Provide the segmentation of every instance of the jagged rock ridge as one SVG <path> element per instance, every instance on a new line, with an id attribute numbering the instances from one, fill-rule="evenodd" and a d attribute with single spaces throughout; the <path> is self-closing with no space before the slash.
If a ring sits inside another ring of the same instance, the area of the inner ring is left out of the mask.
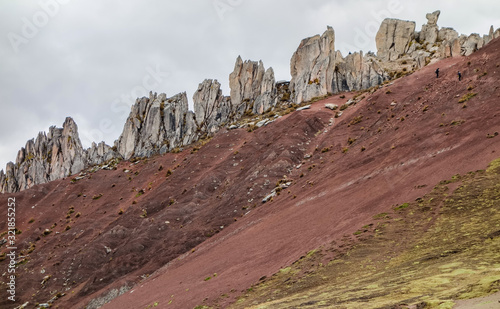
<path id="1" fill-rule="evenodd" d="M 377 64 L 375 55 L 371 53 L 365 55 L 361 52 L 351 53 L 344 58 L 340 52 L 335 50 L 335 34 L 333 28 L 328 27 L 324 34 L 302 40 L 297 50 L 293 55 L 291 61 L 291 71 L 292 79 L 290 85 L 293 95 L 294 100 L 298 103 L 310 100 L 314 98 L 338 92 L 365 89 L 380 84 L 389 78 L 386 72 Z"/>
<path id="2" fill-rule="evenodd" d="M 229 82 L 231 93 L 232 106 L 238 115 L 242 115 L 246 110 L 250 110 L 255 114 L 261 114 L 275 105 L 277 98 L 277 93 L 274 72 L 272 68 L 265 69 L 262 61 L 243 61 L 239 56 L 236 61 L 235 67 L 229 78 Z"/>
<path id="3" fill-rule="evenodd" d="M 329 26 L 323 34 L 303 39 L 290 60 L 291 79 L 290 83 L 276 83 L 273 68 L 265 69 L 262 61 L 244 61 L 238 56 L 233 72 L 229 76 L 230 96 L 224 96 L 217 80 L 207 79 L 201 83 L 193 96 L 194 111 L 189 111 L 186 92 L 167 98 L 166 94 L 150 93 L 149 97 L 138 98 L 132 108 L 121 135 L 113 148 L 102 142 L 84 150 L 79 139 L 76 125 L 71 118 L 67 118 L 62 128 L 51 127 L 48 134 L 40 133 L 37 138 L 29 141 L 19 152 L 15 163 L 8 162 L 5 172 L 0 170 L 0 192 L 14 192 L 27 189 L 34 185 L 69 176 L 91 166 L 101 164 L 114 158 L 127 159 L 161 154 L 193 143 L 201 137 L 213 134 L 221 128 L 238 120 L 246 113 L 263 114 L 276 106 L 278 101 L 286 103 L 301 103 L 318 97 L 340 92 L 367 89 L 381 84 L 388 79 L 424 66 L 433 60 L 452 56 L 469 55 L 500 35 L 500 29 L 494 31 L 492 26 L 487 35 L 472 34 L 468 36 L 460 35 L 452 28 L 439 28 L 437 24 L 440 10 L 426 15 L 428 21 L 419 32 L 415 31 L 415 22 L 392 19 L 384 19 L 376 36 L 377 54 L 358 52 L 350 53 L 344 57 L 339 51 L 335 51 L 335 31 Z"/>
<path id="4" fill-rule="evenodd" d="M 290 85 L 294 100 L 299 103 L 332 93 L 364 89 L 379 85 L 389 79 L 422 67 L 435 59 L 440 59 L 452 56 L 467 56 L 486 45 L 493 39 L 500 36 L 500 29 L 494 31 L 492 26 L 488 34 L 481 37 L 479 34 L 459 35 L 454 29 L 446 27 L 439 29 L 437 22 L 441 11 L 436 11 L 426 15 L 428 21 L 419 32 L 415 31 L 416 27 L 415 22 L 388 18 L 383 21 L 376 36 L 377 54 L 359 52 L 351 53 L 344 58 L 339 51 L 335 51 L 334 47 L 335 35 L 333 29 L 329 26 L 322 36 L 318 35 L 302 40 L 291 60 L 291 73 L 292 79 Z"/>
<path id="5" fill-rule="evenodd" d="M 150 156 L 157 153 L 165 153 L 173 149 L 190 143 L 196 139 L 196 125 L 193 112 L 188 110 L 188 101 L 185 91 L 168 99 L 164 93 L 159 95 L 150 93 L 149 97 L 138 98 L 132 107 L 131 112 L 124 126 L 123 132 L 117 142 L 117 149 L 120 156 L 127 160 L 134 156 L 139 157 Z"/>
<path id="6" fill-rule="evenodd" d="M 62 128 L 50 127 L 48 133 L 40 132 L 36 139 L 29 140 L 24 147 L 19 150 L 15 163 L 9 162 L 6 167 L 6 171 L 0 171 L 0 189 L 2 193 L 9 192 L 14 192 L 27 189 L 36 184 L 44 183 L 74 174 L 91 165 L 100 164 L 105 161 L 117 156 L 111 148 L 103 143 L 97 145 L 93 143 L 92 147 L 86 150 L 83 149 L 78 133 L 78 129 L 76 123 L 69 116 L 65 121 Z"/>

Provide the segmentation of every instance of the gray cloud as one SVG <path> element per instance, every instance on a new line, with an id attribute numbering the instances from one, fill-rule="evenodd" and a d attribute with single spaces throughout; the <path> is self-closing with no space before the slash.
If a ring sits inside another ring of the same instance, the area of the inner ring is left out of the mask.
<path id="1" fill-rule="evenodd" d="M 417 3 L 402 0 L 338 1 L 316 0 L 303 1 L 293 0 L 210 0 L 191 2 L 150 0 L 146 1 L 125 1 L 42 0 L 38 2 L 0 1 L 0 104 L 2 119 L 0 123 L 0 169 L 8 160 L 14 160 L 18 149 L 40 131 L 46 131 L 50 125 L 61 126 L 66 116 L 72 116 L 77 123 L 85 146 L 89 146 L 91 140 L 105 140 L 109 145 L 118 138 L 134 97 L 146 95 L 149 91 L 166 92 L 169 96 L 185 90 L 190 98 L 204 78 L 218 79 L 222 83 L 225 94 L 229 95 L 228 78 L 238 54 L 245 59 L 262 60 L 266 67 L 273 66 L 277 79 L 289 79 L 289 60 L 303 38 L 322 33 L 329 24 L 336 30 L 336 47 L 345 54 L 350 50 L 375 50 L 374 35 L 381 20 L 386 17 L 415 20 L 418 28 L 426 22 L 425 13 L 440 9 L 442 13 L 439 22 L 439 26 L 451 26 L 463 33 L 479 32 L 486 33 L 491 25 L 500 26 L 500 2 L 480 0 L 471 5 L 469 1 L 421 1 Z M 16 52 L 8 37 L 14 33 L 21 36 L 27 22 L 38 24 L 26 42 L 20 43 Z M 44 21 L 42 4 L 55 12 Z"/>

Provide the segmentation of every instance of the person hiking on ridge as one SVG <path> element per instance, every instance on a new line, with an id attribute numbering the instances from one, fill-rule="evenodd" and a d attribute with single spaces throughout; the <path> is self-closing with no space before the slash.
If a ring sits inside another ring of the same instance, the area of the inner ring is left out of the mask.
<path id="1" fill-rule="evenodd" d="M 439 68 L 437 68 L 435 72 L 436 74 L 436 78 L 440 77 L 439 76 Z"/>
<path id="2" fill-rule="evenodd" d="M 461 81 L 462 75 L 460 71 L 458 71 L 458 80 Z"/>

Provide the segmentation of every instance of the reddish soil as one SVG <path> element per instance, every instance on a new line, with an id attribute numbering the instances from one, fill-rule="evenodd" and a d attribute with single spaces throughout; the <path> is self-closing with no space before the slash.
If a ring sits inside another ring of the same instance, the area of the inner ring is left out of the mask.
<path id="1" fill-rule="evenodd" d="M 337 95 L 313 104 L 311 109 L 295 112 L 253 132 L 242 129 L 220 132 L 197 152 L 191 154 L 189 148 L 181 153 L 154 157 L 134 164 L 122 161 L 115 171 L 100 170 L 73 184 L 69 178 L 37 186 L 21 193 L 1 195 L 1 200 L 6 206 L 8 197 L 15 197 L 17 202 L 16 223 L 22 233 L 17 235 L 19 251 L 34 243 L 35 249 L 17 270 L 17 305 L 27 302 L 46 302 L 58 292 L 67 293 L 53 304 L 60 308 L 83 308 L 92 299 L 106 294 L 111 289 L 127 285 L 133 288 L 102 308 L 144 308 L 157 302 L 160 308 L 192 308 L 197 305 L 218 303 L 225 306 L 262 277 L 271 275 L 313 249 L 352 233 L 372 220 L 372 216 L 427 193 L 433 185 L 456 174 L 484 168 L 500 154 L 500 117 L 499 108 L 500 41 L 496 40 L 468 58 L 450 58 L 428 66 L 372 93 L 364 93 L 365 98 L 345 111 L 332 126 L 327 125 L 336 113 L 323 107 L 325 103 L 343 104 L 346 100 Z M 284 175 L 294 183 L 269 203 L 260 202 Z M 0 308 L 13 308 L 2 289 Z M 478 94 L 464 104 L 457 101 L 469 91 Z M 42 236 L 43 231 L 55 224 L 50 235 Z M 434 71 L 439 66 L 441 78 L 435 79 Z M 46 284 L 40 285 L 45 275 L 52 275 Z M 0 216 L 6 219 L 6 207 L 1 207 Z M 459 82 L 455 73 L 460 70 L 464 79 Z M 1 222 L 0 231 L 7 230 L 6 223 Z M 0 267 L 6 269 L 8 260 L 3 260 Z"/>

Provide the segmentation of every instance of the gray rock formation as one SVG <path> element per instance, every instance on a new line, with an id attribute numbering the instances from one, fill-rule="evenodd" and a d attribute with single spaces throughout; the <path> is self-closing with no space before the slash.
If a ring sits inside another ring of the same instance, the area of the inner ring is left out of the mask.
<path id="1" fill-rule="evenodd" d="M 309 38 L 303 39 L 291 59 L 290 65 L 291 74 L 292 78 L 290 84 L 294 100 L 299 103 L 304 101 L 308 101 L 315 97 L 325 95 L 331 91 L 333 78 L 335 70 L 335 61 L 336 57 L 335 46 L 335 34 L 333 28 L 328 26 L 326 31 L 321 36 L 317 35 Z"/>
<path id="2" fill-rule="evenodd" d="M 440 10 L 426 15 L 428 21 L 422 28 L 421 32 L 415 32 L 415 22 L 392 19 L 384 19 L 376 36 L 377 55 L 370 53 L 365 55 L 361 52 L 350 53 L 344 58 L 339 52 L 334 50 L 335 33 L 330 26 L 322 36 L 317 35 L 303 40 L 291 59 L 291 72 L 292 78 L 290 85 L 293 101 L 299 103 L 323 96 L 329 93 L 366 89 L 381 84 L 390 77 L 396 77 L 426 65 L 435 59 L 465 55 L 469 55 L 500 35 L 500 29 L 494 31 L 492 26 L 489 33 L 482 37 L 477 34 L 459 36 L 453 28 L 439 28 L 437 24 Z"/>
<path id="3" fill-rule="evenodd" d="M 91 166 L 98 165 L 108 161 L 115 158 L 119 158 L 121 156 L 113 150 L 113 148 L 103 142 L 98 143 L 97 145 L 94 141 L 89 149 L 86 150 L 87 158 L 86 167 Z"/>
<path id="4" fill-rule="evenodd" d="M 440 10 L 434 11 L 436 12 L 426 14 L 426 17 L 428 21 L 427 24 L 423 25 L 418 39 L 422 43 L 428 43 L 432 44 L 436 42 L 438 38 L 439 28 L 437 24 L 438 19 L 440 14 Z"/>
<path id="5" fill-rule="evenodd" d="M 30 139 L 22 149 L 18 153 L 15 164 L 11 162 L 7 164 L 5 174 L 2 170 L 0 173 L 0 190 L 2 193 L 19 191 L 27 189 L 37 184 L 41 184 L 68 176 L 79 172 L 90 165 L 100 164 L 116 156 L 110 147 L 101 142 L 98 146 L 94 144 L 89 150 L 84 150 L 79 137 L 77 125 L 69 116 L 65 121 L 62 128 L 50 127 L 48 133 L 40 132 L 36 139 Z"/>
<path id="6" fill-rule="evenodd" d="M 221 84 L 216 80 L 207 79 L 201 83 L 193 96 L 195 118 L 197 125 L 201 132 L 210 134 L 216 132 L 221 127 L 225 125 L 233 119 L 233 115 L 234 113 L 230 98 L 222 96 Z"/>
<path id="7" fill-rule="evenodd" d="M 411 41 L 414 39 L 415 27 L 416 27 L 415 22 L 398 20 L 399 19 L 385 19 L 382 23 L 376 35 L 376 39 L 377 53 L 378 57 L 386 61 L 393 61 L 399 58 L 409 50 Z"/>
<path id="8" fill-rule="evenodd" d="M 423 25 L 421 31 L 414 36 L 416 37 L 415 45 L 425 49 L 431 53 L 431 58 L 438 59 L 448 57 L 456 57 L 462 55 L 467 56 L 486 45 L 495 37 L 495 33 L 493 30 L 493 26 L 491 26 L 488 34 L 481 37 L 479 34 L 472 34 L 468 36 L 464 35 L 460 35 L 452 28 L 447 27 L 439 28 L 437 22 L 441 11 L 436 11 L 426 15 L 428 21 L 427 24 Z"/>
<path id="9" fill-rule="evenodd" d="M 168 99 L 164 93 L 159 95 L 150 93 L 149 98 L 145 97 L 137 99 L 124 126 L 123 131 L 116 144 L 118 152 L 126 161 L 132 157 L 146 157 L 158 153 L 165 153 L 177 147 L 181 147 L 191 143 L 198 137 L 195 116 L 193 112 L 188 110 L 188 103 L 185 91 Z"/>
<path id="10" fill-rule="evenodd" d="M 317 35 L 313 37 L 302 40 L 297 50 L 293 55 L 291 61 L 291 71 L 292 79 L 290 83 L 293 99 L 299 103 L 332 93 L 363 89 L 378 85 L 388 78 L 387 74 L 382 69 L 375 60 L 375 56 L 371 52 L 364 57 L 362 52 L 349 54 L 344 59 L 339 51 L 335 51 L 335 37 L 334 30 L 329 26 L 322 36 Z"/>
<path id="11" fill-rule="evenodd" d="M 471 54 L 477 50 L 478 49 L 484 46 L 484 42 L 482 38 L 481 38 L 479 34 L 470 34 L 464 42 L 461 47 L 461 51 L 462 55 L 467 56 Z"/>
<path id="12" fill-rule="evenodd" d="M 262 114 L 267 111 L 271 108 L 275 106 L 277 102 L 277 90 L 275 81 L 274 72 L 272 68 L 268 68 L 265 72 L 262 80 L 260 89 L 260 93 L 258 93 L 256 98 L 254 102 L 252 112 L 255 114 Z"/>
<path id="13" fill-rule="evenodd" d="M 248 60 L 244 62 L 239 56 L 236 61 L 234 69 L 229 78 L 230 93 L 232 109 L 237 116 L 241 116 L 245 111 L 250 110 L 256 113 L 263 113 L 276 104 L 277 96 L 273 68 L 265 69 L 262 61 L 257 62 Z"/>
<path id="14" fill-rule="evenodd" d="M 437 39 L 439 42 L 444 41 L 451 42 L 457 39 L 458 39 L 458 32 L 456 31 L 452 28 L 446 27 L 442 27 L 444 28 L 439 29 Z"/>

